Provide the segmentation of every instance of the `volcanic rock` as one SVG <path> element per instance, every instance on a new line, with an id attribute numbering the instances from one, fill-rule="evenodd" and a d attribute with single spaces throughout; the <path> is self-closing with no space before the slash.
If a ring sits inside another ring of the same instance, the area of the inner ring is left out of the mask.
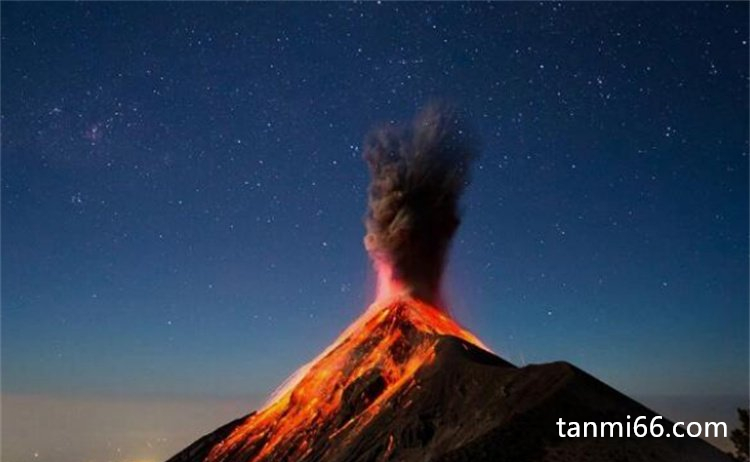
<path id="1" fill-rule="evenodd" d="M 610 437 L 560 438 L 556 422 L 632 422 L 637 416 L 646 416 L 648 421 L 657 414 L 565 361 L 517 368 L 489 351 L 479 340 L 456 324 L 445 312 L 410 298 L 374 307 L 349 329 L 266 408 L 228 424 L 200 439 L 167 462 L 424 462 L 504 461 L 519 462 L 651 461 L 656 462 L 730 461 L 725 454 L 699 438 Z M 668 431 L 673 424 L 663 419 L 659 421 Z"/>

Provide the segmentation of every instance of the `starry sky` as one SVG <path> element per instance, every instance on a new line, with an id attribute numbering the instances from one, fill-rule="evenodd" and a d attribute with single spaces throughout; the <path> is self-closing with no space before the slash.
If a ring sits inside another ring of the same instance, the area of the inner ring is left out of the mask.
<path id="1" fill-rule="evenodd" d="M 299 365 L 313 357 L 368 305 L 374 295 L 374 277 L 362 244 L 368 173 L 361 157 L 362 139 L 373 126 L 410 119 L 421 106 L 438 97 L 464 109 L 481 139 L 482 151 L 463 201 L 464 219 L 453 246 L 445 287 L 453 314 L 502 356 L 517 364 L 566 359 L 628 394 L 746 395 L 748 384 L 748 3 L 518 4 L 517 3 L 3 3 L 2 9 L 2 393 L 89 396 L 264 396 Z"/>

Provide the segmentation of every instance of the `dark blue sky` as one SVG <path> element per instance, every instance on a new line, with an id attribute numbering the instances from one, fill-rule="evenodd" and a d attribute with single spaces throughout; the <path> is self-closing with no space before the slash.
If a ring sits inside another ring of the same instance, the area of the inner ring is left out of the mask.
<path id="1" fill-rule="evenodd" d="M 2 375 L 4 392 L 68 393 L 262 395 L 323 348 L 364 309 L 374 293 L 373 276 L 362 243 L 367 173 L 359 148 L 367 130 L 381 122 L 405 120 L 432 98 L 448 98 L 467 112 L 482 140 L 482 155 L 464 200 L 464 221 L 453 247 L 447 287 L 455 316 L 495 350 L 516 364 L 566 359 L 630 394 L 746 394 L 748 382 L 748 3 L 509 4 L 29 3 L 2 3 Z"/>

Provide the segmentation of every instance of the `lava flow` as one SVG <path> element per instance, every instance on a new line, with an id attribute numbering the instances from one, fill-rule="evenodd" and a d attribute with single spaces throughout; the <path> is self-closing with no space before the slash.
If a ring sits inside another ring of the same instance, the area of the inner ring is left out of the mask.
<path id="1" fill-rule="evenodd" d="M 350 439 L 382 406 L 388 406 L 388 399 L 397 391 L 416 386 L 415 372 L 433 359 L 435 342 L 442 336 L 453 336 L 485 349 L 476 337 L 461 327 L 442 310 L 413 298 L 397 298 L 383 303 L 376 303 L 358 320 L 320 357 L 311 364 L 294 385 L 282 393 L 262 411 L 252 415 L 212 450 L 206 461 L 213 462 L 233 460 L 253 461 L 302 460 L 309 453 L 324 453 L 327 445 L 334 438 Z"/>

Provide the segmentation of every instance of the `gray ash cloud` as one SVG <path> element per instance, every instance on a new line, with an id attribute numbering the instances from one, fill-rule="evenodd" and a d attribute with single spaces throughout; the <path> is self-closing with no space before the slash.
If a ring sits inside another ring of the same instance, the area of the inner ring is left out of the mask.
<path id="1" fill-rule="evenodd" d="M 371 173 L 366 220 L 365 246 L 375 262 L 386 263 L 392 270 L 392 277 L 402 283 L 416 296 L 433 302 L 439 297 L 440 283 L 450 242 L 460 222 L 459 198 L 468 184 L 470 167 L 477 154 L 477 143 L 456 110 L 443 104 L 432 104 L 421 111 L 408 126 L 389 125 L 372 131 L 366 139 L 364 157 Z"/>

